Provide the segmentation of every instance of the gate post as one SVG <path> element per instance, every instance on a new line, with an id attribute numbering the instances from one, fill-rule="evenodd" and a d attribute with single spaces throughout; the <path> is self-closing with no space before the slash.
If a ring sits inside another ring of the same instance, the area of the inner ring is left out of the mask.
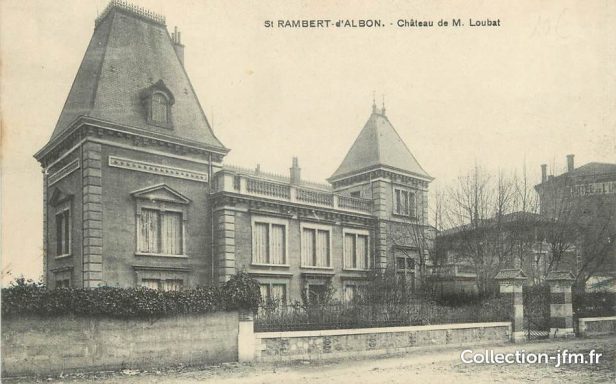
<path id="1" fill-rule="evenodd" d="M 504 297 L 507 302 L 510 303 L 509 312 L 512 324 L 511 341 L 515 343 L 525 341 L 526 337 L 523 326 L 524 316 L 523 293 L 523 286 L 526 282 L 527 278 L 523 271 L 519 269 L 503 269 L 495 276 L 495 280 L 499 283 L 499 290 L 501 297 Z"/>
<path id="2" fill-rule="evenodd" d="M 573 320 L 572 297 L 572 286 L 575 279 L 572 273 L 568 271 L 554 271 L 549 273 L 546 279 L 550 288 L 550 338 L 574 337 Z"/>
<path id="3" fill-rule="evenodd" d="M 256 342 L 254 332 L 254 316 L 251 310 L 239 310 L 239 317 L 238 342 L 238 362 L 252 362 L 255 358 L 255 354 Z"/>

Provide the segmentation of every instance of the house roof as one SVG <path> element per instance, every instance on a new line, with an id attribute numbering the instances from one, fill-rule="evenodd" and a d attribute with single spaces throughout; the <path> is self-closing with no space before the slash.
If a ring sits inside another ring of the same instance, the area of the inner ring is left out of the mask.
<path id="1" fill-rule="evenodd" d="M 591 162 L 579 167 L 568 173 L 569 175 L 578 176 L 591 176 L 608 174 L 612 174 L 616 175 L 616 164 L 610 163 Z"/>
<path id="2" fill-rule="evenodd" d="M 379 168 L 386 168 L 430 180 L 433 178 L 423 169 L 401 138 L 384 113 L 373 108 L 373 112 L 338 168 L 328 180 L 334 181 L 369 170 Z"/>
<path id="3" fill-rule="evenodd" d="M 519 211 L 505 214 L 500 217 L 500 221 L 503 225 L 516 224 L 525 224 L 527 225 L 550 222 L 550 219 L 544 216 L 535 213 Z M 476 228 L 470 224 L 465 224 L 441 231 L 439 236 L 446 236 L 453 235 L 467 231 L 475 230 Z M 479 228 L 489 228 L 497 223 L 497 218 L 495 217 L 483 220 L 479 224 Z"/>
<path id="4" fill-rule="evenodd" d="M 88 117 L 139 130 L 201 144 L 214 149 L 227 150 L 213 133 L 182 64 L 176 53 L 173 42 L 166 28 L 163 18 L 119 1 L 113 1 L 97 21 L 94 32 L 50 140 L 53 141 L 70 128 L 72 123 L 80 117 Z M 164 84 L 174 100 L 171 110 L 172 128 L 160 127 L 148 123 L 142 94 L 156 84 Z"/>

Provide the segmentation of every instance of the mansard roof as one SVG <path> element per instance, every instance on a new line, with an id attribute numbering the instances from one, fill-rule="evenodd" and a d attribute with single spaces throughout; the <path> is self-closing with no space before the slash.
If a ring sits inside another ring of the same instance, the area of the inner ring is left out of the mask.
<path id="1" fill-rule="evenodd" d="M 115 124 L 135 133 L 151 133 L 195 143 L 224 153 L 228 151 L 214 135 L 183 66 L 174 48 L 174 44 L 166 28 L 164 18 L 120 1 L 113 0 L 105 11 L 96 21 L 95 29 L 49 143 L 61 136 L 79 117 L 87 117 Z M 163 88 L 174 100 L 171 112 L 172 120 L 169 128 L 148 124 L 147 116 L 142 95 L 154 88 Z"/>
<path id="2" fill-rule="evenodd" d="M 332 182 L 367 171 L 382 168 L 424 179 L 429 181 L 433 179 L 421 166 L 403 141 L 388 119 L 383 111 L 379 111 L 374 107 L 371 115 L 343 160 L 341 164 L 328 181 Z"/>

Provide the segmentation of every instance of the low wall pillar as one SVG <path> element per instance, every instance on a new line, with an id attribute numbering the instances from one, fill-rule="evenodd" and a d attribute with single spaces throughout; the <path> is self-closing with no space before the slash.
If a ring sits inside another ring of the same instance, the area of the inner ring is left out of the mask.
<path id="1" fill-rule="evenodd" d="M 575 336 L 573 325 L 572 290 L 572 286 L 575 279 L 572 273 L 568 271 L 554 271 L 549 273 L 546 279 L 550 288 L 550 338 L 554 338 L 571 337 Z"/>
<path id="2" fill-rule="evenodd" d="M 254 314 L 250 311 L 239 311 L 239 318 L 238 341 L 238 362 L 251 362 L 255 360 L 255 352 L 256 342 L 254 332 Z"/>
<path id="3" fill-rule="evenodd" d="M 518 269 L 503 269 L 496 275 L 495 279 L 499 284 L 499 291 L 501 296 L 510 303 L 510 316 L 512 325 L 511 334 L 511 341 L 515 343 L 527 340 L 523 325 L 524 317 L 523 294 L 523 287 L 527 280 L 527 278 L 523 271 Z"/>

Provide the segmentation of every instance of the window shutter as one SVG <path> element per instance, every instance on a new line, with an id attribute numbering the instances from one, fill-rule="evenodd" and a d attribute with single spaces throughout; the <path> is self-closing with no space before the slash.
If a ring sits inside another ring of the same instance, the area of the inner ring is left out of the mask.
<path id="1" fill-rule="evenodd" d="M 262 223 L 255 223 L 254 232 L 254 245 L 253 262 L 257 263 L 264 264 L 268 263 L 267 257 L 268 251 L 268 224 Z"/>
<path id="2" fill-rule="evenodd" d="M 141 215 L 141 225 L 140 232 L 141 230 L 140 243 L 140 251 L 148 253 L 159 253 L 159 243 L 158 239 L 159 235 L 159 214 L 157 211 L 149 209 L 143 209 Z"/>
<path id="3" fill-rule="evenodd" d="M 354 244 L 355 236 L 352 234 L 345 234 L 344 239 L 344 266 L 347 268 L 355 268 L 354 261 L 355 249 Z"/>
<path id="4" fill-rule="evenodd" d="M 271 264 L 285 264 L 285 227 L 281 225 L 272 224 L 271 228 L 272 232 L 271 253 Z"/>
<path id="5" fill-rule="evenodd" d="M 182 254 L 182 241 L 181 214 L 176 212 L 166 212 L 161 215 L 161 246 L 163 254 L 177 255 Z"/>
<path id="6" fill-rule="evenodd" d="M 362 235 L 357 235 L 357 251 L 356 255 L 357 257 L 357 269 L 367 269 L 367 237 Z"/>
<path id="7" fill-rule="evenodd" d="M 302 245 L 302 254 L 303 260 L 302 264 L 309 266 L 314 266 L 314 257 L 315 251 L 314 247 L 315 241 L 315 230 L 310 228 L 303 228 Z"/>
<path id="8" fill-rule="evenodd" d="M 317 258 L 316 262 L 316 266 L 321 267 L 330 267 L 329 256 L 329 231 L 318 230 L 317 233 L 317 242 L 316 240 L 317 245 L 316 249 L 317 253 L 316 256 Z"/>

